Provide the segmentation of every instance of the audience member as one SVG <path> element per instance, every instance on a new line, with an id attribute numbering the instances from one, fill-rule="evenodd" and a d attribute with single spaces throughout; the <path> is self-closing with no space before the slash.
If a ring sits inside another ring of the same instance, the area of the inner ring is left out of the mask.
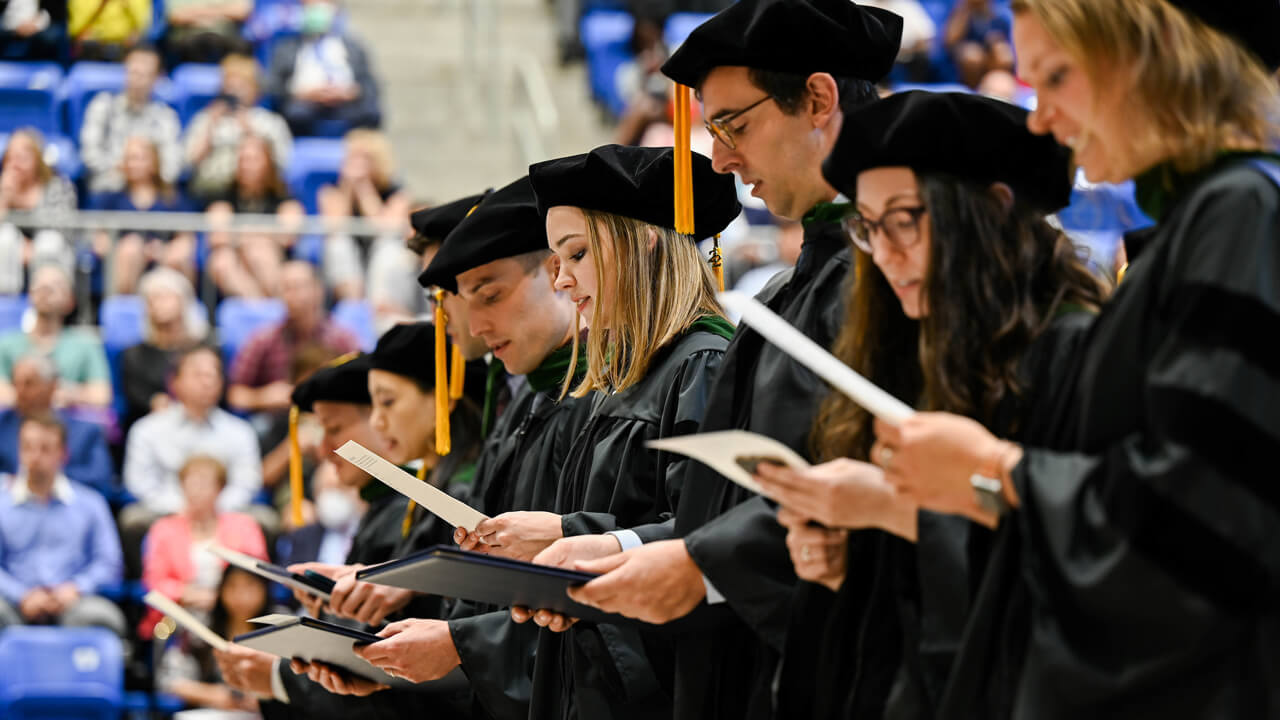
<path id="1" fill-rule="evenodd" d="M 121 531 L 129 546 L 159 517 L 182 510 L 185 503 L 178 474 L 187 459 L 196 454 L 206 454 L 219 460 L 226 469 L 226 483 L 217 500 L 217 508 L 222 511 L 253 510 L 254 518 L 264 521 L 263 510 L 249 507 L 262 484 L 257 437 L 248 422 L 218 407 L 223 387 L 221 360 L 216 350 L 203 346 L 198 346 L 182 354 L 177 361 L 170 388 L 176 402 L 169 407 L 144 417 L 134 424 L 127 437 L 123 475 L 124 485 L 137 500 L 123 509 L 120 515 Z"/>
<path id="2" fill-rule="evenodd" d="M 70 181 L 56 172 L 46 161 L 43 155 L 44 139 L 38 131 L 26 127 L 11 134 L 0 163 L 0 214 L 8 210 L 30 211 L 49 214 L 57 214 L 73 211 L 77 204 L 75 188 Z M 0 294 L 16 294 L 22 292 L 27 279 L 26 270 L 46 264 L 57 264 L 69 274 L 73 269 L 73 252 L 61 230 L 36 227 L 19 227 L 5 221 L 0 226 Z"/>
<path id="3" fill-rule="evenodd" d="M 105 626 L 123 637 L 126 631 L 125 618 L 117 606 L 97 593 L 121 579 L 121 548 L 107 503 L 99 493 L 68 479 L 61 469 L 65 452 L 65 428 L 56 417 L 46 414 L 27 417 L 20 430 L 19 449 L 22 470 L 0 495 L 0 629 L 9 625 L 54 623 L 66 626 Z"/>
<path id="4" fill-rule="evenodd" d="M 651 124 L 669 122 L 668 112 L 670 81 L 661 74 L 660 68 L 670 53 L 664 42 L 664 30 L 668 9 L 664 3 L 636 2 L 631 7 L 635 23 L 630 42 L 631 58 L 620 65 L 613 76 L 617 95 L 628 100 L 615 132 L 615 143 L 637 145 Z"/>
<path id="5" fill-rule="evenodd" d="M 291 501 L 291 492 L 288 483 L 280 482 L 288 477 L 292 450 L 289 440 L 289 428 L 288 417 L 286 413 L 268 414 L 270 421 L 267 427 L 262 429 L 259 436 L 260 446 L 265 452 L 262 461 L 264 487 L 274 490 L 272 503 L 282 511 Z M 288 377 L 290 384 L 295 387 L 315 372 L 334 361 L 341 354 L 320 344 L 307 344 L 298 347 L 293 355 Z M 304 478 L 314 471 L 316 465 L 311 454 L 317 447 L 321 439 L 322 431 L 313 415 L 305 414 L 299 420 L 297 431 L 300 450 L 302 454 Z"/>
<path id="6" fill-rule="evenodd" d="M 20 357 L 13 367 L 14 407 L 0 412 L 0 474 L 16 474 L 19 470 L 19 429 L 26 418 L 53 413 L 53 400 L 58 381 L 57 370 L 52 360 L 45 354 L 33 353 Z M 112 491 L 114 474 L 113 464 L 102 428 L 94 423 L 77 420 L 59 412 L 54 415 L 64 424 L 66 454 L 63 471 L 69 479 L 105 494 Z"/>
<path id="7" fill-rule="evenodd" d="M 67 0 L 68 29 L 72 42 L 71 53 L 74 59 L 112 61 L 120 61 L 137 42 L 142 39 L 153 23 L 153 3 L 149 0 Z"/>
<path id="8" fill-rule="evenodd" d="M 1012 71 L 1014 58 L 1011 40 L 1011 23 L 1009 18 L 994 7 L 991 0 L 957 0 L 946 23 L 943 39 L 944 46 L 955 62 L 960 81 L 970 88 L 977 88 L 986 74 L 994 70 Z"/>
<path id="9" fill-rule="evenodd" d="M 144 334 L 141 342 L 124 350 L 121 356 L 122 390 L 125 396 L 125 415 L 121 427 L 126 434 L 137 420 L 149 413 L 167 408 L 173 400 L 168 393 L 168 380 L 177 357 L 203 341 L 208 331 L 208 323 L 202 306 L 195 303 L 192 285 L 185 276 L 169 268 L 160 267 L 145 273 L 139 284 L 139 292 L 144 302 Z"/>
<path id="10" fill-rule="evenodd" d="M 240 711 L 253 714 L 246 717 L 257 717 L 258 700 L 224 684 L 210 647 L 191 634 L 183 632 L 176 643 L 170 645 L 163 654 L 156 670 L 156 688 L 174 694 L 191 706 L 228 711 Z M 220 637 L 229 638 L 258 629 L 250 620 L 272 612 L 268 582 L 238 567 L 228 566 L 222 574 L 214 592 L 216 601 L 210 614 L 209 628 Z"/>
<path id="11" fill-rule="evenodd" d="M 226 193 L 233 183 L 236 174 L 238 151 L 243 138 L 249 135 L 255 135 L 267 140 L 275 167 L 286 167 L 292 146 L 292 137 L 282 116 L 258 105 L 260 98 L 260 69 L 252 57 L 234 53 L 221 61 L 222 82 L 220 95 L 191 119 L 185 138 L 185 161 L 193 170 L 189 185 L 192 194 L 204 199 L 215 198 Z"/>
<path id="12" fill-rule="evenodd" d="M 268 86 L 276 107 L 281 110 L 295 136 L 327 135 L 335 136 L 355 127 L 378 127 L 381 123 L 377 82 L 363 45 L 354 38 L 339 32 L 333 25 L 339 6 L 332 0 L 303 0 L 301 36 L 283 38 L 275 45 L 270 62 Z"/>
<path id="13" fill-rule="evenodd" d="M 337 184 L 321 187 L 318 196 L 319 213 L 329 218 L 360 217 L 371 219 L 385 231 L 376 238 L 335 233 L 326 239 L 323 265 L 327 283 L 341 299 L 367 297 L 376 307 L 386 305 L 405 314 L 410 313 L 421 295 L 404 242 L 404 221 L 409 209 L 409 196 L 395 181 L 391 144 L 384 134 L 376 130 L 356 129 L 345 136 L 345 153 Z"/>
<path id="14" fill-rule="evenodd" d="M 67 29 L 67 2 L 59 0 L 5 0 L 0 6 L 0 57 L 13 60 L 57 60 L 63 58 Z"/>
<path id="15" fill-rule="evenodd" d="M 342 484 L 332 460 L 323 458 L 313 474 L 311 486 L 314 500 L 310 502 L 313 521 L 280 538 L 277 549 L 281 564 L 286 566 L 306 562 L 316 562 L 335 565 L 344 565 L 356 529 L 367 506 L 360 497 L 358 488 Z"/>
<path id="16" fill-rule="evenodd" d="M 253 9 L 253 0 L 166 0 L 165 5 L 168 26 L 165 35 L 166 50 L 175 62 L 217 63 L 230 53 L 250 51 L 248 45 L 242 38 L 241 30 Z"/>
<path id="17" fill-rule="evenodd" d="M 123 160 L 126 141 L 134 135 L 142 135 L 152 140 L 158 149 L 160 177 L 167 183 L 176 182 L 180 170 L 181 156 L 179 141 L 180 125 L 176 111 L 164 102 L 151 98 L 162 70 L 160 58 L 155 49 L 148 46 L 140 46 L 130 50 L 124 59 L 125 81 L 122 91 L 118 93 L 104 91 L 97 94 L 87 107 L 79 133 L 80 154 L 88 175 L 88 190 L 93 193 L 124 190 Z"/>
<path id="18" fill-rule="evenodd" d="M 205 543 L 213 541 L 225 548 L 264 560 L 268 560 L 265 538 L 254 518 L 247 514 L 218 511 L 217 501 L 226 484 L 226 467 L 212 456 L 197 454 L 187 459 L 178 472 L 184 501 L 182 511 L 156 520 L 147 536 L 142 578 L 146 588 L 160 592 L 198 614 L 207 616 L 216 605 L 218 585 L 225 563 L 205 548 Z M 149 639 L 162 614 L 153 610 L 142 621 L 139 632 L 142 639 Z"/>
<path id="19" fill-rule="evenodd" d="M 803 244 L 803 227 L 801 223 L 778 218 L 776 224 L 775 248 L 772 255 L 753 250 L 749 252 L 751 256 L 747 258 L 752 268 L 742 273 L 733 286 L 734 290 L 753 296 L 759 293 L 771 279 L 779 273 L 795 266 Z M 732 317 L 735 322 L 738 318 Z"/>
<path id="20" fill-rule="evenodd" d="M 252 335 L 234 358 L 230 373 L 230 387 L 227 399 L 231 407 L 251 413 L 278 413 L 289 409 L 294 385 L 289 380 L 290 368 L 300 348 L 309 345 L 321 345 L 338 355 L 359 350 L 359 342 L 354 335 L 331 320 L 323 305 L 324 289 L 312 265 L 302 261 L 290 261 L 281 272 L 281 295 L 286 308 L 286 317 L 281 323 L 261 329 Z"/>
<path id="21" fill-rule="evenodd" d="M 53 404 L 58 407 L 76 405 L 104 408 L 112 403 L 112 392 L 109 369 L 101 341 L 92 331 L 65 326 L 65 318 L 73 309 L 72 279 L 59 265 L 44 265 L 35 270 L 31 284 L 30 301 L 35 320 L 29 331 L 17 330 L 0 337 L 0 405 L 11 405 L 14 398 L 12 378 L 17 359 L 33 351 L 49 355 L 57 369 L 59 385 Z"/>
<path id="22" fill-rule="evenodd" d="M 918 0 L 861 0 L 860 5 L 880 8 L 894 13 L 901 17 L 903 22 L 901 46 L 895 63 L 900 69 L 902 80 L 913 83 L 925 83 L 931 79 L 930 52 L 937 34 L 937 28 L 935 22 Z"/>
<path id="23" fill-rule="evenodd" d="M 111 284 L 115 293 L 132 294 L 136 292 L 138 281 L 144 271 L 159 265 L 174 269 L 194 280 L 195 274 L 196 239 L 194 233 L 125 230 L 112 246 L 111 236 L 102 230 L 96 233 L 94 239 L 94 252 L 101 258 L 111 253 Z M 163 178 L 160 171 L 159 150 L 151 139 L 143 135 L 132 135 L 125 143 L 122 163 L 124 189 L 94 196 L 89 204 L 93 209 L 136 212 L 192 212 L 194 208 L 183 194 Z"/>
<path id="24" fill-rule="evenodd" d="M 226 295 L 255 298 L 276 296 L 279 292 L 280 270 L 287 249 L 293 245 L 296 236 L 287 232 L 261 231 L 234 233 L 219 228 L 209 232 L 209 271 L 219 290 Z M 291 195 L 265 139 L 249 134 L 241 142 L 238 150 L 236 173 L 228 190 L 209 205 L 207 212 L 211 223 L 217 228 L 225 227 L 233 215 L 241 213 L 274 214 L 286 227 L 301 220 L 304 213 L 302 206 Z"/>

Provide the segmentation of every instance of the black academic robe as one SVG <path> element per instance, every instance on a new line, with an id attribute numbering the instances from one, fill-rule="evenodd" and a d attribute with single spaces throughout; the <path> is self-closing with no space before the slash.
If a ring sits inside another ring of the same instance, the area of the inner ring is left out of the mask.
<path id="1" fill-rule="evenodd" d="M 472 504 L 489 516 L 520 510 L 551 511 L 569 448 L 590 415 L 590 398 L 560 398 L 559 382 L 536 391 L 526 383 L 518 389 L 487 439 L 477 469 Z M 538 629 L 534 624 L 514 624 L 507 609 L 459 600 L 449 618 L 450 633 L 471 686 L 473 718 L 490 717 L 499 720 L 523 720 L 528 716 L 534 651 Z"/>
<path id="2" fill-rule="evenodd" d="M 1182 178 L 1160 168 L 1138 179 L 1139 199 L 1158 224 L 1131 259 L 1125 279 L 1094 325 L 1081 356 L 1068 450 L 1030 447 L 1013 475 L 1022 506 L 1001 523 L 1015 562 L 988 573 L 939 716 L 943 718 L 1280 718 L 1280 532 L 1280 507 L 1275 460 L 1280 454 L 1280 221 L 1280 187 L 1244 157 L 1227 156 L 1196 178 Z"/>
<path id="3" fill-rule="evenodd" d="M 962 518 L 923 511 L 918 515 L 917 540 L 914 544 L 879 530 L 863 530 L 850 535 L 847 579 L 835 595 L 821 585 L 803 582 L 798 585 L 780 685 L 778 718 L 836 718 L 922 720 L 933 718 L 969 615 L 972 598 L 986 568 L 993 533 Z M 1022 443 L 1041 443 L 1056 432 L 1056 415 L 1048 409 L 1060 406 L 1093 315 L 1085 311 L 1065 309 L 1027 349 L 1019 365 L 1022 393 L 998 408 L 989 430 Z"/>
<path id="4" fill-rule="evenodd" d="M 674 718 L 687 719 L 768 717 L 771 706 L 770 690 L 776 661 L 783 648 L 795 575 L 785 543 L 785 531 L 776 521 L 776 508 L 698 463 L 688 463 L 675 522 L 675 535 L 683 537 L 694 562 L 726 601 L 715 605 L 702 604 L 681 624 L 686 629 L 676 635 L 673 682 Z M 727 349 L 699 432 L 741 428 L 773 437 L 808 458 L 808 433 L 827 384 L 749 328 L 741 326 Z M 775 276 L 757 298 L 820 345 L 830 348 L 842 321 L 851 257 L 839 222 L 806 222 L 803 246 L 795 268 Z"/>
<path id="5" fill-rule="evenodd" d="M 621 392 L 597 395 L 588 425 L 574 442 L 556 503 L 565 536 L 631 529 L 644 540 L 670 536 L 672 518 L 680 503 L 687 458 L 647 449 L 647 441 L 697 432 L 708 406 L 711 388 L 728 340 L 720 335 L 695 327 L 662 350 L 641 382 Z M 661 679 L 672 673 L 666 639 L 652 636 L 633 624 L 580 623 L 564 633 L 539 630 L 530 718 L 537 720 L 636 718 L 670 717 L 671 699 Z"/>

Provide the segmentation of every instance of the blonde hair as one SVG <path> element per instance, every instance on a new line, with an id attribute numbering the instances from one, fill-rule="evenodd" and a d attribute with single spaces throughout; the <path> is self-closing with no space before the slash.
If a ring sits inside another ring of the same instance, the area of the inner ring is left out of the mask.
<path id="1" fill-rule="evenodd" d="M 1258 150 L 1270 147 L 1277 137 L 1277 86 L 1258 58 L 1231 38 L 1162 0 L 1013 0 L 1014 14 L 1030 13 L 1082 68 L 1097 91 L 1117 82 L 1129 83 L 1122 89 L 1127 113 L 1138 112 L 1150 131 L 1135 133 L 1136 142 L 1147 142 L 1147 146 L 1129 146 L 1131 156 L 1150 150 L 1152 155 L 1172 162 L 1179 172 L 1192 172 L 1209 164 L 1223 149 Z"/>
<path id="2" fill-rule="evenodd" d="M 385 134 L 377 130 L 366 128 L 358 128 L 350 131 L 344 136 L 345 152 L 349 154 L 354 151 L 359 151 L 368 155 L 372 167 L 371 171 L 375 185 L 380 189 L 384 189 L 390 186 L 394 168 L 393 154 L 390 142 Z"/>
<path id="3" fill-rule="evenodd" d="M 178 295 L 181 299 L 185 332 L 190 340 L 202 340 L 208 332 L 208 322 L 203 313 L 203 305 L 196 305 L 193 286 L 186 276 L 178 270 L 164 266 L 158 266 L 142 275 L 138 285 L 138 295 L 145 299 L 155 291 L 168 291 Z M 149 340 L 154 338 L 155 330 L 148 311 L 143 317 L 144 337 Z"/>
<path id="4" fill-rule="evenodd" d="M 587 343 L 588 366 L 584 378 L 572 394 L 580 398 L 593 390 L 621 391 L 643 380 L 656 354 L 703 315 L 725 316 L 716 298 L 715 282 L 710 268 L 690 237 L 627 217 L 584 209 L 589 247 L 600 290 L 606 273 L 601 247 L 608 241 L 612 256 L 612 271 L 616 278 L 609 316 L 604 318 L 600 303 L 594 303 Z M 563 389 L 567 393 L 574 377 L 579 341 L 575 332 L 573 359 Z M 656 235 L 656 241 L 650 249 L 651 233 Z"/>
<path id="5" fill-rule="evenodd" d="M 216 478 L 220 488 L 225 488 L 227 481 L 227 471 L 225 465 L 218 459 L 208 454 L 193 454 L 186 459 L 178 471 L 178 476 L 180 483 L 185 480 L 188 474 L 196 468 L 202 467 L 212 470 Z"/>
<path id="6" fill-rule="evenodd" d="M 32 127 L 24 127 L 13 131 L 10 135 L 4 150 L 3 160 L 0 160 L 0 165 L 6 162 L 16 140 L 24 139 L 32 145 L 36 159 L 36 175 L 41 185 L 46 184 L 54 175 L 54 170 L 49 166 L 44 157 L 44 139 L 42 133 Z"/>

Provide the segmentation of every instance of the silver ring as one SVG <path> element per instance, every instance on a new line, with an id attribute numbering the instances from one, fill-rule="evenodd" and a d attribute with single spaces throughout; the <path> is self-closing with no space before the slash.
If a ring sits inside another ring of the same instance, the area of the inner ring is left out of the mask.
<path id="1" fill-rule="evenodd" d="M 881 455 L 881 460 L 880 464 L 882 468 L 887 470 L 890 463 L 894 455 L 893 449 L 886 445 L 882 446 Z"/>
<path id="2" fill-rule="evenodd" d="M 810 546 L 806 545 L 802 546 L 801 553 L 800 553 L 802 561 L 807 562 L 810 560 Z"/>

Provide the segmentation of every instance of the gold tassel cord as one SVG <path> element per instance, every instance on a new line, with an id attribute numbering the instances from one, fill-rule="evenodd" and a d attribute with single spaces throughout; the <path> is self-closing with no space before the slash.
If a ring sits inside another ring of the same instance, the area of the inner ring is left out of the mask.
<path id="1" fill-rule="evenodd" d="M 693 204 L 691 142 L 691 95 L 690 88 L 676 83 L 673 124 L 674 128 L 674 210 L 675 230 L 682 234 L 695 235 Z"/>
<path id="2" fill-rule="evenodd" d="M 716 282 L 718 291 L 723 293 L 725 290 L 725 286 L 723 264 L 721 250 L 719 242 L 719 234 L 716 234 L 713 239 L 713 247 L 711 253 L 710 261 L 712 269 Z"/>
<path id="3" fill-rule="evenodd" d="M 451 355 L 451 364 L 449 380 L 449 397 L 451 401 L 456 401 L 462 398 L 464 389 L 465 371 L 465 360 L 458 345 L 453 345 Z"/>
<path id="4" fill-rule="evenodd" d="M 412 526 L 413 517 L 416 506 L 416 501 L 410 500 L 406 509 L 406 513 L 402 522 L 402 538 L 407 538 Z M 417 480 L 426 482 L 427 473 L 427 461 L 423 457 L 422 464 L 417 472 Z"/>
<path id="5" fill-rule="evenodd" d="M 436 418 L 436 453 L 440 456 L 448 455 L 451 450 L 449 419 L 449 399 L 447 371 L 448 370 L 446 334 L 446 318 L 442 303 L 443 290 L 436 288 L 435 293 L 434 327 L 435 331 L 435 373 L 436 381 L 434 391 Z"/>
<path id="6" fill-rule="evenodd" d="M 300 412 L 298 406 L 290 406 L 288 422 L 289 460 L 289 478 L 291 498 L 291 516 L 294 527 L 299 529 L 303 524 L 302 503 L 304 491 L 303 487 L 301 450 L 298 435 L 298 424 Z"/>

